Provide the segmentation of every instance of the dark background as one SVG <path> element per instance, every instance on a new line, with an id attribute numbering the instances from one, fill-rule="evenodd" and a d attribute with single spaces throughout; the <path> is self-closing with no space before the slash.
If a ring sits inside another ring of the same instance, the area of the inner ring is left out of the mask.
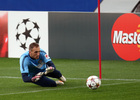
<path id="1" fill-rule="evenodd" d="M 68 12 L 70 13 L 58 12 L 49 12 L 49 53 L 52 58 L 60 58 L 79 59 L 93 59 L 98 60 L 98 14 L 96 13 L 74 13 Z M 117 18 L 123 14 L 124 13 L 102 13 L 101 16 L 101 46 L 102 52 L 101 52 L 103 61 L 104 60 L 121 60 L 121 59 L 115 52 L 111 43 L 111 33 L 112 27 Z"/>

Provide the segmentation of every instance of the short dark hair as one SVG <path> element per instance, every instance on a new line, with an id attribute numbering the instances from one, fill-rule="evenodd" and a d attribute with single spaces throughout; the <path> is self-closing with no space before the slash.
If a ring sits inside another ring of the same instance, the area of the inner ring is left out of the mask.
<path id="1" fill-rule="evenodd" d="M 29 51 L 30 51 L 35 47 L 39 47 L 39 44 L 34 42 L 30 44 L 29 47 Z"/>

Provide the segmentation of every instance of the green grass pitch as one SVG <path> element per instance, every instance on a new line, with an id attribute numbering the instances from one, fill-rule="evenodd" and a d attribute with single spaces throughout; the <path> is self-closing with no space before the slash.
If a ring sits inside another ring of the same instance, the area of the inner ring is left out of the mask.
<path id="1" fill-rule="evenodd" d="M 67 78 L 67 82 L 62 86 L 54 87 L 42 87 L 29 83 L 25 83 L 22 81 L 20 72 L 19 67 L 19 59 L 17 58 L 0 58 L 0 100 L 140 100 L 140 61 L 135 61 L 131 62 L 125 61 L 113 61 L 108 60 L 106 61 L 102 61 L 102 82 L 101 87 L 96 90 L 91 90 L 86 87 L 86 79 L 91 75 L 99 75 L 98 61 L 94 60 L 80 60 L 58 59 L 52 59 L 55 64 L 57 69 L 61 71 L 63 75 Z"/>

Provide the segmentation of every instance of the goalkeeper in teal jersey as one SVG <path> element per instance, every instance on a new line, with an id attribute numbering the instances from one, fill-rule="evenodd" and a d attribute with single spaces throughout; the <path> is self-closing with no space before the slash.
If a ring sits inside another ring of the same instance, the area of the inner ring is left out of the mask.
<path id="1" fill-rule="evenodd" d="M 39 85 L 43 87 L 55 87 L 55 86 L 64 84 L 64 83 L 66 80 L 66 78 L 62 75 L 60 71 L 57 70 L 54 64 L 50 58 L 46 53 L 44 50 L 40 49 L 40 48 L 39 44 L 35 43 L 31 43 L 29 47 L 29 51 L 25 52 L 22 56 L 21 54 L 20 61 L 20 69 L 23 81 L 26 82 L 31 82 L 35 84 Z M 58 80 L 59 81 L 55 81 L 47 77 L 48 76 L 53 78 L 57 78 Z"/>

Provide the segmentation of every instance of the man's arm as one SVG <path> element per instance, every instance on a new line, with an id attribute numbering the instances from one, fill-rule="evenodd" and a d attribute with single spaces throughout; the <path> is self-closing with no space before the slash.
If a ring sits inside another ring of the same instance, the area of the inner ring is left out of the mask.
<path id="1" fill-rule="evenodd" d="M 53 62 L 51 61 L 50 61 L 46 63 L 49 67 L 53 67 L 56 68 Z"/>
<path id="2" fill-rule="evenodd" d="M 28 73 L 22 73 L 22 78 L 24 82 L 32 82 L 31 78 L 29 76 L 28 78 Z"/>
<path id="3" fill-rule="evenodd" d="M 43 76 L 41 75 L 44 75 L 44 72 L 40 72 L 38 73 L 33 77 L 32 78 L 28 77 L 28 73 L 22 73 L 22 78 L 24 82 L 37 82 L 39 80 L 41 80 L 39 79 Z"/>

